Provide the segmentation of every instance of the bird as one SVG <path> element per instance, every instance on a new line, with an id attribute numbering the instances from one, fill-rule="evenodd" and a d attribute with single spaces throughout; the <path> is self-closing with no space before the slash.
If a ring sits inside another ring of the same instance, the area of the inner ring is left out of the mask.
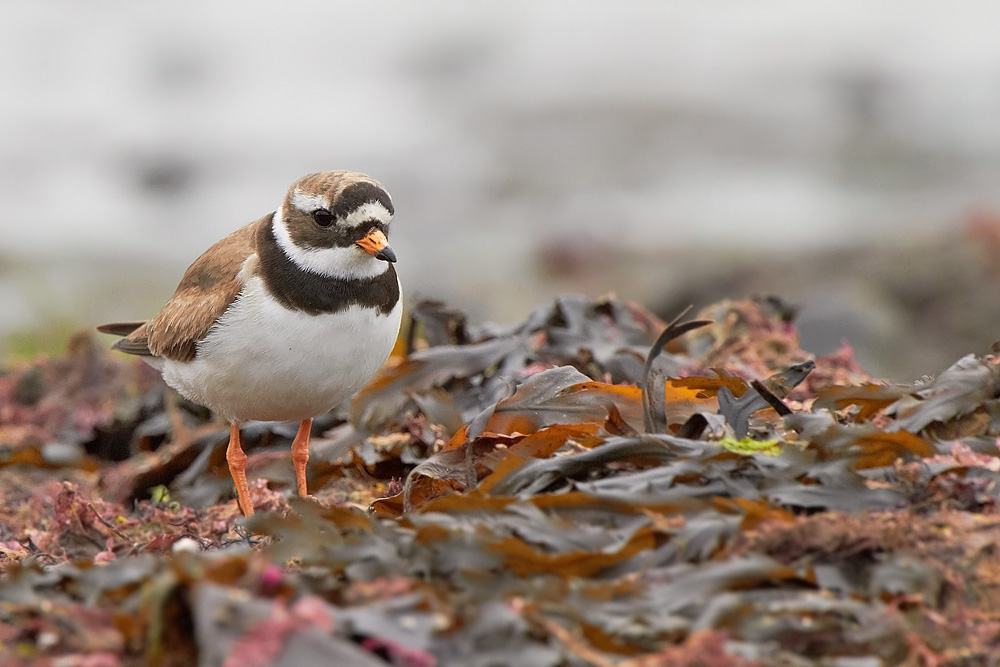
<path id="1" fill-rule="evenodd" d="M 246 478 L 247 457 L 240 441 L 240 426 L 248 421 L 300 422 L 291 450 L 299 496 L 307 496 L 306 470 L 312 419 L 332 409 L 365 385 L 388 359 L 398 335 L 402 315 L 401 286 L 395 268 L 397 258 L 387 239 L 395 208 L 387 191 L 376 179 L 358 172 L 330 171 L 306 175 L 291 185 L 278 209 L 242 227 L 214 244 L 189 266 L 170 300 L 150 320 L 107 324 L 97 327 L 98 331 L 121 336 L 111 348 L 140 357 L 161 372 L 165 383 L 193 402 L 205 406 L 231 425 L 226 456 L 241 512 L 248 517 L 254 514 Z"/>

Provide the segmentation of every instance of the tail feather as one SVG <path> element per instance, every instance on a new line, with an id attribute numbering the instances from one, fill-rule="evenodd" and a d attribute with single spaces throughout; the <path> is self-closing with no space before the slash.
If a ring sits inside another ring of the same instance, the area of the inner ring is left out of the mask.
<path id="1" fill-rule="evenodd" d="M 124 353 L 141 356 L 154 356 L 148 346 L 148 339 L 144 337 L 138 339 L 126 338 L 121 338 L 112 345 L 112 349 L 118 350 Z"/>
<path id="2" fill-rule="evenodd" d="M 146 324 L 145 320 L 140 322 L 116 323 L 111 323 L 98 326 L 97 330 L 102 333 L 117 335 L 122 337 L 112 345 L 113 349 L 129 354 L 143 356 L 153 356 L 148 346 L 148 335 L 131 335 Z"/>
<path id="3" fill-rule="evenodd" d="M 127 336 L 147 322 L 144 321 L 138 321 L 134 322 L 114 323 L 105 324 L 98 326 L 97 329 L 99 332 L 121 336 Z"/>

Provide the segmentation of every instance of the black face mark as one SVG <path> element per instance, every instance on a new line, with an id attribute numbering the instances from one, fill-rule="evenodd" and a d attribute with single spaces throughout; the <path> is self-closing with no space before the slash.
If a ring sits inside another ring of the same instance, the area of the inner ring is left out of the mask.
<path id="1" fill-rule="evenodd" d="M 311 214 L 313 219 L 320 227 L 328 227 L 333 224 L 336 218 L 330 211 L 324 208 L 314 210 Z"/>
<path id="2" fill-rule="evenodd" d="M 394 208 L 388 194 L 381 188 L 369 182 L 358 182 L 349 186 L 342 191 L 333 207 L 332 212 L 334 216 L 341 219 L 345 218 L 353 211 L 368 202 L 380 202 L 392 216 L 394 212 Z"/>

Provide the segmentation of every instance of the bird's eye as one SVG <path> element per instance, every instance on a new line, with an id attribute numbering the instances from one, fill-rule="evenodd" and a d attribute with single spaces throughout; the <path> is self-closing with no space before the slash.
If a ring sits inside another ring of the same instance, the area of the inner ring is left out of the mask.
<path id="1" fill-rule="evenodd" d="M 316 223 L 321 226 L 326 227 L 332 225 L 335 219 L 332 213 L 328 210 L 324 208 L 320 208 L 313 211 L 311 215 Z"/>

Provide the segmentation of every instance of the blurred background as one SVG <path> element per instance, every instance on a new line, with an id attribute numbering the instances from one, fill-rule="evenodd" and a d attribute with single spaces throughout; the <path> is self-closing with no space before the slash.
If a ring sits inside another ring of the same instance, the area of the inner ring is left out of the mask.
<path id="1" fill-rule="evenodd" d="M 934 373 L 967 352 L 984 353 L 1000 335 L 1000 4 L 928 2 L 587 3 L 508 0 L 502 3 L 216 2 L 131 3 L 55 1 L 4 3 L 0 17 L 0 340 L 7 356 L 59 344 L 75 327 L 150 316 L 168 298 L 186 266 L 212 242 L 275 208 L 292 180 L 328 168 L 365 171 L 384 181 L 397 207 L 392 239 L 408 299 L 436 297 L 467 311 L 474 320 L 518 321 L 537 305 L 565 292 L 616 293 L 670 317 L 683 305 L 703 306 L 718 298 L 774 293 L 797 307 L 804 348 L 822 355 L 849 341 L 868 370 L 903 380 Z"/>

